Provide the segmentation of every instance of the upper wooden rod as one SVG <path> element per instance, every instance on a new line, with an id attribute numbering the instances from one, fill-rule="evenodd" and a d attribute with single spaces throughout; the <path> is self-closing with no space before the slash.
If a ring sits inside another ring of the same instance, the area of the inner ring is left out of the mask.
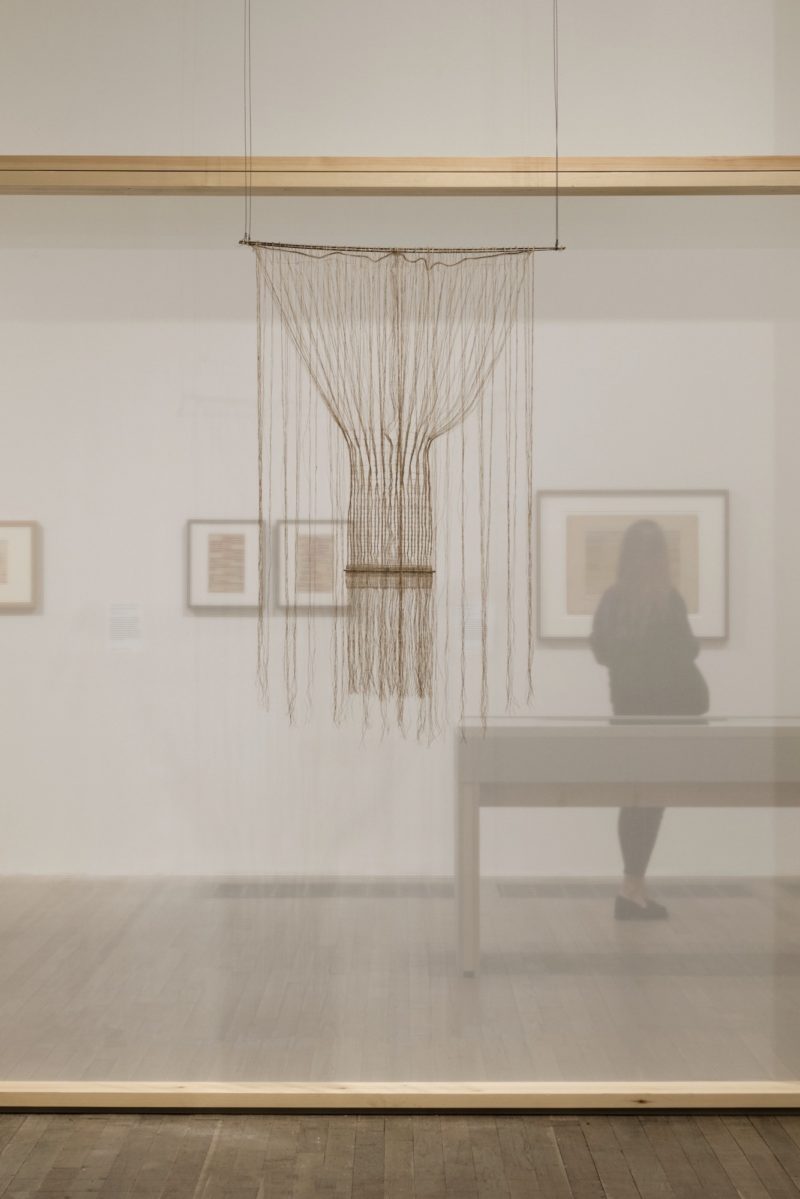
<path id="1" fill-rule="evenodd" d="M 252 159 L 250 179 L 254 195 L 470 195 L 553 194 L 555 184 L 554 159 L 545 157 L 463 158 L 319 157 L 260 157 Z M 51 194 L 238 195 L 245 189 L 243 157 L 0 156 L 0 194 Z M 800 156 L 706 157 L 565 157 L 560 160 L 559 188 L 568 195 L 800 194 Z"/>

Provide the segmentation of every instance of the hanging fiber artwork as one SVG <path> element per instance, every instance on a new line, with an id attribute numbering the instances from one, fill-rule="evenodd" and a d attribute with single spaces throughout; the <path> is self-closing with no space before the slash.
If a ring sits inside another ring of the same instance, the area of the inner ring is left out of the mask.
<path id="1" fill-rule="evenodd" d="M 537 252 L 563 249 L 559 241 L 558 0 L 552 3 L 555 236 L 553 245 L 457 249 L 301 245 L 253 240 L 251 233 L 253 184 L 251 0 L 244 0 L 244 235 L 241 242 L 254 250 L 257 266 L 259 521 L 267 536 L 261 540 L 258 640 L 259 680 L 267 700 L 279 657 L 287 711 L 292 722 L 309 710 L 327 674 L 334 720 L 342 722 L 354 708 L 364 727 L 375 721 L 430 740 L 451 720 L 477 714 L 485 726 L 490 710 L 510 709 L 533 698 L 533 373 L 534 265 Z M 273 648 L 275 609 L 282 609 L 283 649 L 278 656 Z M 327 619 L 319 619 L 321 594 L 328 599 Z M 327 637 L 327 659 L 317 651 Z"/>
<path id="2" fill-rule="evenodd" d="M 258 330 L 259 518 L 271 535 L 276 517 L 284 521 L 318 520 L 322 514 L 343 524 L 342 551 L 329 559 L 344 575 L 343 598 L 322 621 L 304 599 L 297 562 L 287 560 L 299 544 L 271 537 L 264 553 L 259 610 L 259 666 L 264 691 L 279 660 L 290 718 L 311 702 L 319 681 L 318 638 L 327 638 L 333 716 L 341 721 L 355 703 L 361 720 L 414 729 L 423 740 L 436 735 L 452 713 L 478 712 L 485 721 L 497 687 L 507 708 L 532 696 L 533 618 L 533 438 L 532 433 L 534 248 L 415 250 L 302 246 L 250 242 L 256 255 Z M 269 619 L 278 576 L 295 579 L 295 591 L 283 605 L 283 649 L 276 662 Z"/>

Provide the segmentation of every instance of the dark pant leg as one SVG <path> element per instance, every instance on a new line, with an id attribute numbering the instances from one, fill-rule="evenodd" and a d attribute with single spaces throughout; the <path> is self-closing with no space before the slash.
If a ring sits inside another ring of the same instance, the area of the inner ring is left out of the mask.
<path id="1" fill-rule="evenodd" d="M 664 809 L 653 807 L 622 807 L 619 813 L 618 830 L 625 875 L 636 877 L 644 876 L 657 838 L 663 815 Z"/>

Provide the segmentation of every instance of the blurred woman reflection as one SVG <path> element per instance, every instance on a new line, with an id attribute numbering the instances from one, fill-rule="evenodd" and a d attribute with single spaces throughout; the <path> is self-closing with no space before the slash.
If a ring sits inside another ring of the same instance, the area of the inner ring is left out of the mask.
<path id="1" fill-rule="evenodd" d="M 591 644 L 597 661 L 608 668 L 612 710 L 616 716 L 653 717 L 703 715 L 709 708 L 708 688 L 695 662 L 700 647 L 689 625 L 685 601 L 671 582 L 666 536 L 660 525 L 651 520 L 639 520 L 626 529 L 620 552 L 616 582 L 603 594 L 594 617 Z M 665 919 L 668 910 L 647 895 L 645 876 L 663 816 L 663 808 L 623 807 L 619 814 L 618 829 L 624 869 L 623 885 L 614 905 L 616 919 Z"/>

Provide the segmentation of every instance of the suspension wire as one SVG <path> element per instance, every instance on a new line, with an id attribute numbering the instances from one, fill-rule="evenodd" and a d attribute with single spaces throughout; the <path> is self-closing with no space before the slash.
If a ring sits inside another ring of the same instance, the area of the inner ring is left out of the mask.
<path id="1" fill-rule="evenodd" d="M 243 0 L 244 9 L 243 16 L 244 46 L 243 77 L 244 139 L 244 241 L 249 241 L 251 234 L 252 204 L 252 81 L 251 18 L 251 0 Z"/>
<path id="2" fill-rule="evenodd" d="M 560 168 L 559 143 L 559 37 L 558 0 L 553 0 L 552 28 L 553 44 L 553 94 L 555 158 L 555 236 L 554 249 L 558 250 L 563 248 L 559 241 Z"/>
<path id="3" fill-rule="evenodd" d="M 243 60 L 244 154 L 244 231 L 240 244 L 250 246 L 278 246 L 274 243 L 255 242 L 252 238 L 253 157 L 252 150 L 252 63 L 251 0 L 243 0 L 243 27 L 244 37 Z M 488 251 L 489 255 L 509 252 L 516 253 L 532 250 L 563 250 L 564 246 L 560 242 L 560 163 L 559 136 L 559 13 L 558 0 L 552 0 L 552 44 L 555 175 L 554 210 L 555 237 L 553 246 L 539 246 L 506 248 L 498 248 Z M 428 249 L 410 251 L 402 247 L 359 247 L 357 252 L 369 254 L 379 249 L 386 253 L 431 253 Z M 343 247 L 284 246 L 288 249 L 312 251 L 323 250 L 334 252 Z M 470 254 L 469 250 L 460 252 Z"/>

